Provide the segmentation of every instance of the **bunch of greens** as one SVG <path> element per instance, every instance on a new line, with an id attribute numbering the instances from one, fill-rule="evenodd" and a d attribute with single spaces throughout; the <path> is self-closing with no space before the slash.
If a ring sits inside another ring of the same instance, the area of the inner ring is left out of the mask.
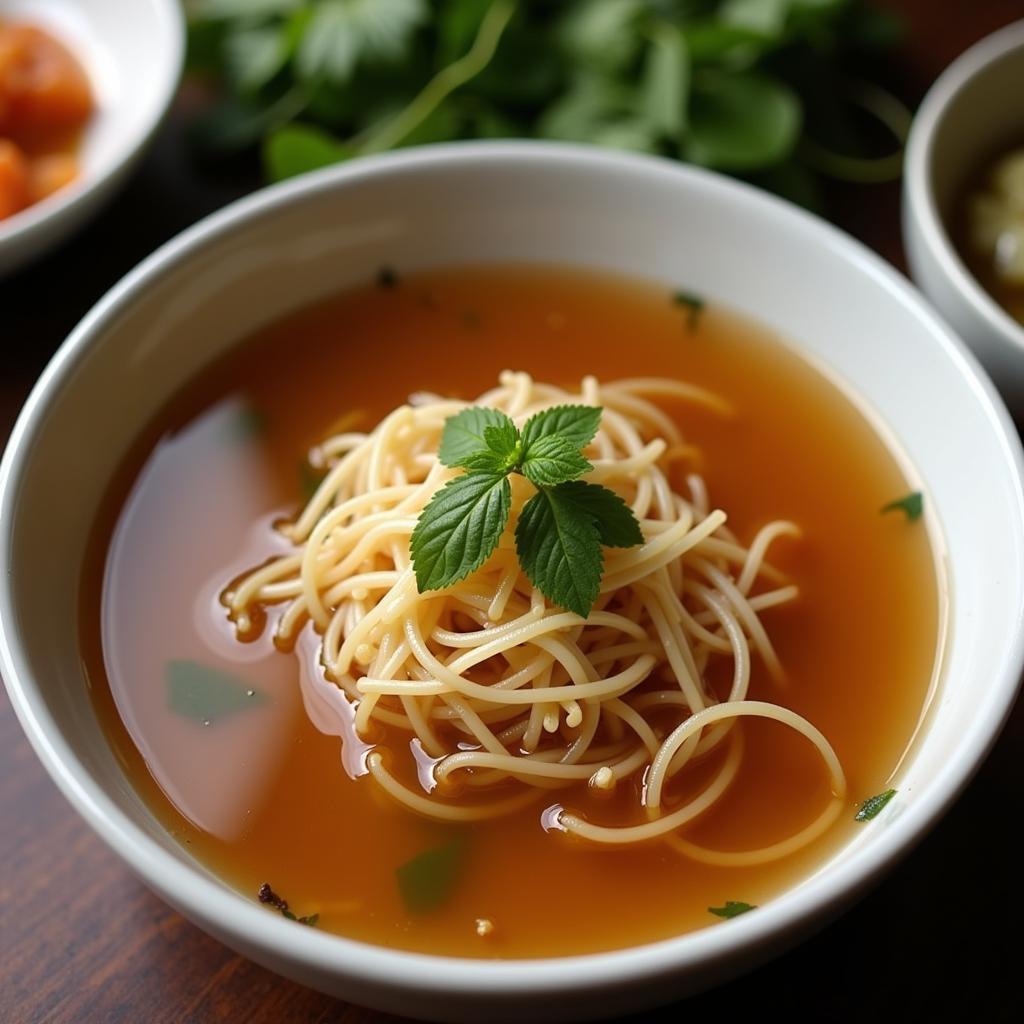
<path id="1" fill-rule="evenodd" d="M 191 0 L 190 64 L 194 70 L 214 75 L 224 99 L 197 126 L 197 138 L 220 151 L 261 145 L 267 176 L 279 179 L 352 157 L 415 144 L 466 138 L 538 138 L 577 141 L 670 156 L 743 176 L 809 205 L 815 205 L 815 171 L 862 181 L 883 180 L 899 172 L 899 152 L 874 158 L 867 151 L 879 142 L 865 126 L 864 109 L 901 142 L 909 115 L 892 96 L 859 80 L 864 67 L 893 41 L 898 25 L 860 0 Z"/>
<path id="2" fill-rule="evenodd" d="M 554 603 L 586 618 L 598 596 L 603 566 L 602 546 L 629 547 L 643 542 L 643 535 L 630 507 L 610 489 L 577 479 L 593 468 L 580 451 L 595 437 L 602 409 L 588 406 L 558 406 L 531 417 L 520 432 L 508 416 L 491 408 L 471 407 L 446 420 L 438 458 L 446 466 L 467 470 L 440 489 L 423 509 L 411 538 L 411 551 L 419 591 L 447 588 L 481 566 L 496 548 L 509 518 L 512 498 L 509 474 L 522 474 L 537 490 L 521 509 L 514 536 L 520 564 L 532 583 Z"/>

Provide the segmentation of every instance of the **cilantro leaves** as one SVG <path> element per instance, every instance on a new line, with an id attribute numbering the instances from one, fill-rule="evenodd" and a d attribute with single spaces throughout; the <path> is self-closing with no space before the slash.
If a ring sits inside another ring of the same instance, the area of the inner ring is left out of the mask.
<path id="1" fill-rule="evenodd" d="M 523 505 L 515 532 L 516 549 L 521 566 L 533 584 L 552 602 L 586 618 L 598 595 L 603 567 L 602 546 L 629 547 L 644 542 L 638 521 L 622 498 L 607 488 L 577 479 L 594 468 L 581 452 L 597 433 L 602 410 L 596 407 L 564 405 L 548 409 L 528 419 L 521 433 L 508 416 L 494 409 L 471 407 L 446 420 L 438 456 L 444 465 L 467 470 L 436 492 L 421 514 L 411 539 L 411 550 L 419 591 L 442 589 L 461 580 L 481 566 L 496 548 L 508 521 L 511 505 L 510 473 L 522 474 L 538 491 Z"/>

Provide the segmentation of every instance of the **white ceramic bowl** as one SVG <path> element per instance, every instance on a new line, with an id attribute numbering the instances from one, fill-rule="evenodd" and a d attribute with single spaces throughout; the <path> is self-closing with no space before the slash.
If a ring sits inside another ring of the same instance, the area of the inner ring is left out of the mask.
<path id="1" fill-rule="evenodd" d="M 913 279 L 978 356 L 1003 393 L 1012 410 L 1024 421 L 1024 328 L 996 303 L 969 271 L 952 244 L 947 226 L 967 180 L 979 170 L 979 162 L 996 155 L 1003 146 L 1024 145 L 1024 19 L 983 39 L 956 59 L 931 87 L 915 118 L 908 143 L 903 188 L 903 235 Z"/>
<path id="2" fill-rule="evenodd" d="M 491 143 L 431 147 L 357 161 L 264 190 L 212 216 L 161 248 L 110 292 L 74 331 L 42 377 L 16 426 L 0 469 L 0 667 L 27 735 L 55 781 L 91 825 L 150 886 L 197 924 L 256 961 L 321 990 L 386 1010 L 443 1020 L 565 1020 L 624 1012 L 705 987 L 781 951 L 843 908 L 914 844 L 948 806 L 988 751 L 1012 702 L 1024 660 L 1024 500 L 1021 447 L 1004 408 L 975 361 L 904 279 L 858 243 L 791 205 L 723 177 L 664 161 L 553 144 Z M 516 261 L 601 267 L 689 288 L 773 326 L 844 383 L 909 459 L 927 494 L 928 517 L 952 585 L 951 628 L 941 689 L 922 734 L 900 775 L 897 801 L 813 876 L 749 916 L 667 941 L 612 953 L 549 960 L 490 962 L 394 952 L 294 926 L 216 881 L 165 833 L 126 781 L 91 710 L 76 647 L 78 574 L 96 505 L 141 426 L 161 403 L 227 347 L 269 320 L 357 281 L 385 262 L 409 269 L 441 263 Z"/>
<path id="3" fill-rule="evenodd" d="M 97 108 L 82 138 L 81 173 L 75 181 L 40 202 L 0 222 L 0 277 L 59 243 L 111 198 L 139 157 L 170 104 L 180 76 L 184 55 L 184 17 L 179 0 L 3 0 L 1 15 L 13 21 L 24 20 L 50 30 L 73 51 L 86 70 L 94 90 Z"/>

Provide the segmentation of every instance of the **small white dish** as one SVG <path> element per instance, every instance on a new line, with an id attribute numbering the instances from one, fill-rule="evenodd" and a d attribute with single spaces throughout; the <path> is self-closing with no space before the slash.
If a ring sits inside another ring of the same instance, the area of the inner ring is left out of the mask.
<path id="1" fill-rule="evenodd" d="M 433 146 L 362 159 L 260 191 L 205 219 L 157 250 L 101 300 L 62 346 L 25 405 L 0 466 L 0 673 L 36 753 L 66 796 L 103 839 L 166 901 L 231 947 L 284 975 L 340 997 L 396 1013 L 443 1021 L 567 1021 L 633 1011 L 708 987 L 785 950 L 850 904 L 915 844 L 947 809 L 988 752 L 1013 702 L 1024 663 L 1024 453 L 1003 404 L 971 354 L 902 276 L 863 246 L 822 221 L 750 186 L 670 161 L 558 144 L 508 142 Z M 799 885 L 737 920 L 660 942 L 596 955 L 530 960 L 475 960 L 398 952 L 295 926 L 222 883 L 170 837 L 127 781 L 92 710 L 78 649 L 77 587 L 92 521 L 114 474 L 156 409 L 227 348 L 281 315 L 366 279 L 372 269 L 396 262 L 401 268 L 511 262 L 593 267 L 687 288 L 770 326 L 848 389 L 922 481 L 929 523 L 952 594 L 941 685 L 898 777 L 895 803 Z"/>
<path id="2" fill-rule="evenodd" d="M 969 271 L 954 246 L 947 226 L 967 180 L 979 170 L 979 162 L 997 155 L 1002 146 L 1024 145 L 1024 20 L 1020 20 L 983 39 L 956 59 L 933 84 L 915 117 L 907 148 L 903 188 L 903 235 L 912 276 L 931 301 L 975 352 L 1015 413 L 1024 418 L 1024 326 L 1017 322 L 995 301 Z"/>
<path id="3" fill-rule="evenodd" d="M 32 23 L 50 31 L 71 50 L 86 71 L 94 91 L 97 108 L 84 133 L 80 154 L 80 173 L 76 180 L 42 201 L 0 221 L 0 278 L 56 245 L 90 218 L 109 200 L 135 164 L 162 119 L 175 93 L 184 61 L 184 14 L 178 0 L 4 0 L 2 14 L 5 19 Z"/>

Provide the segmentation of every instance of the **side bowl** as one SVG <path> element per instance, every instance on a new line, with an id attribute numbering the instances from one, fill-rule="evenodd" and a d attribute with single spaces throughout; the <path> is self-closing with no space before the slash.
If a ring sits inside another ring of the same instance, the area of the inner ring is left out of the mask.
<path id="1" fill-rule="evenodd" d="M 83 135 L 79 178 L 42 201 L 0 221 L 0 278 L 37 257 L 74 232 L 110 200 L 136 163 L 165 114 L 177 88 L 184 60 L 185 36 L 183 8 L 178 0 L 75 0 L 4 0 L 3 16 L 13 21 L 25 20 L 52 32 L 73 52 L 88 74 L 98 106 Z"/>
<path id="2" fill-rule="evenodd" d="M 567 1020 L 609 1016 L 697 991 L 783 951 L 857 898 L 933 825 L 981 763 L 1009 711 L 1024 663 L 1024 455 L 1005 409 L 972 356 L 901 277 L 862 246 L 812 216 L 750 187 L 668 161 L 539 143 L 467 143 L 400 152 L 326 170 L 255 194 L 199 223 L 157 251 L 102 299 L 63 345 L 26 403 L 0 467 L 0 667 L 20 721 L 45 766 L 77 811 L 150 887 L 201 927 L 264 966 L 339 997 L 394 1012 L 440 1020 Z M 476 262 L 558 263 L 617 271 L 674 286 L 684 284 L 775 329 L 842 384 L 912 463 L 923 482 L 953 597 L 943 685 L 899 780 L 899 800 L 812 876 L 754 914 L 657 944 L 590 956 L 491 962 L 396 952 L 293 926 L 222 884 L 171 839 L 137 796 L 116 761 L 91 708 L 77 650 L 77 591 L 89 530 L 102 495 L 138 432 L 156 408 L 227 347 L 278 316 L 361 280 L 385 263 L 407 268 Z"/>
<path id="3" fill-rule="evenodd" d="M 1024 326 L 1013 319 L 985 290 L 967 268 L 953 244 L 948 227 L 963 189 L 983 160 L 997 156 L 1001 148 L 1024 143 L 1024 20 L 1020 20 L 978 42 L 954 61 L 935 82 L 916 115 L 908 143 L 903 188 L 903 235 L 913 279 L 980 359 L 1018 419 L 1024 421 Z"/>

